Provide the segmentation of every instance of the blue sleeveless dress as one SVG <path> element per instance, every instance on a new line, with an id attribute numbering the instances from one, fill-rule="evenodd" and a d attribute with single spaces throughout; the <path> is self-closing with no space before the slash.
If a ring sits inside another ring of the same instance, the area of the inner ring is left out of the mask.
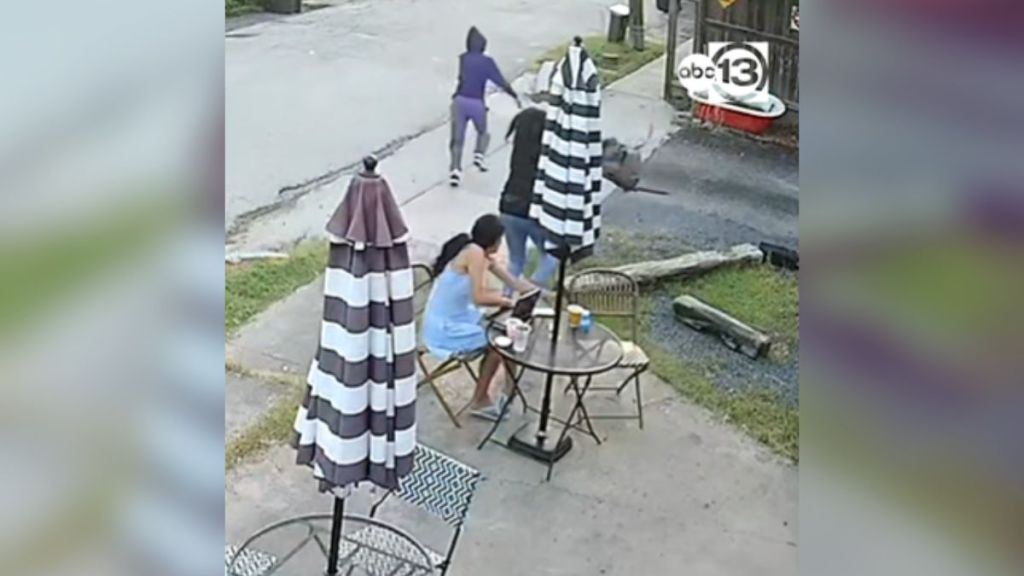
<path id="1" fill-rule="evenodd" d="M 472 298 L 472 281 L 469 275 L 460 273 L 447 266 L 435 282 L 424 314 L 422 338 L 424 344 L 434 357 L 445 359 L 457 354 L 464 354 L 484 349 L 488 344 L 484 328 L 481 323 L 482 313 L 475 305 Z"/>

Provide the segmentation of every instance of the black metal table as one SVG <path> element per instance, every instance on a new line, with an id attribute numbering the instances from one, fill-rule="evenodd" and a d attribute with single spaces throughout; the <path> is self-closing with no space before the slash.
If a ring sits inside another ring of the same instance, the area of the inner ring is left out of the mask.
<path id="1" fill-rule="evenodd" d="M 567 432 L 572 428 L 588 433 L 599 444 L 600 439 L 591 425 L 583 400 L 594 376 L 616 368 L 623 356 L 622 346 L 615 333 L 595 321 L 589 330 L 571 328 L 565 316 L 557 324 L 551 317 L 534 317 L 531 321 L 531 334 L 526 349 L 518 354 L 511 346 L 503 347 L 495 345 L 495 338 L 504 335 L 502 323 L 508 316 L 501 316 L 492 321 L 487 331 L 489 344 L 501 357 L 512 381 L 513 399 L 517 396 L 523 400 L 524 410 L 538 413 L 540 418 L 534 431 L 526 431 L 534 423 L 528 423 L 520 427 L 505 447 L 546 462 L 548 466 L 547 475 L 549 480 L 555 462 L 571 449 L 572 441 Z M 551 415 L 551 378 L 547 379 L 540 408 L 531 406 L 518 385 L 526 371 L 569 378 L 569 388 L 574 392 L 575 400 L 567 418 L 561 419 Z M 530 445 L 549 443 L 549 421 L 553 421 L 562 427 L 551 449 L 544 451 L 531 451 Z M 505 406 L 501 418 L 493 425 L 478 447 L 481 448 L 489 441 L 500 426 L 513 401 L 509 400 Z M 532 434 L 536 439 L 536 443 L 517 440 L 517 436 Z M 557 337 L 553 333 L 556 324 L 558 332 Z"/>
<path id="2" fill-rule="evenodd" d="M 226 559 L 226 576 L 319 576 L 323 574 L 328 554 L 332 515 L 308 515 L 285 520 L 269 526 L 252 535 Z M 338 562 L 338 574 L 348 576 L 433 576 L 436 572 L 431 556 L 423 546 L 402 530 L 378 519 L 355 515 L 344 515 Z"/>

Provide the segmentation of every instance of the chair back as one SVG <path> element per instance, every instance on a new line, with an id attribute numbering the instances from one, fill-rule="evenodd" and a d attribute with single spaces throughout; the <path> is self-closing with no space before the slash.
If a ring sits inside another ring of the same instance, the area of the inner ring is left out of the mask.
<path id="1" fill-rule="evenodd" d="M 459 528 L 463 523 L 482 476 L 480 472 L 444 454 L 419 443 L 414 451 L 414 463 L 412 471 L 400 480 L 400 487 L 394 493 L 397 497 L 426 511 L 455 528 Z"/>
<path id="2" fill-rule="evenodd" d="M 432 270 L 429 265 L 422 263 L 416 263 L 411 266 L 413 272 L 414 290 L 414 314 L 417 319 L 421 316 L 425 309 L 428 302 L 434 279 Z"/>
<path id="3" fill-rule="evenodd" d="M 636 343 L 638 317 L 639 285 L 631 276 L 619 271 L 608 269 L 592 269 L 583 271 L 570 278 L 567 288 L 569 302 L 583 306 L 596 316 L 625 318 L 628 322 L 632 341 Z"/>

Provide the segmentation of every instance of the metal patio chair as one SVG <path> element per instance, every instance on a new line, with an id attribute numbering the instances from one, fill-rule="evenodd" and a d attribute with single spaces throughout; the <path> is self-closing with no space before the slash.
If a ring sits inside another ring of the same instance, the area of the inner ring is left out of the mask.
<path id="1" fill-rule="evenodd" d="M 267 572 L 276 562 L 276 557 L 257 550 L 248 549 L 244 550 L 235 558 L 238 553 L 238 547 L 233 545 L 225 545 L 225 576 L 261 576 Z M 234 565 L 232 568 L 232 559 L 234 559 Z"/>
<path id="2" fill-rule="evenodd" d="M 401 479 L 399 488 L 388 492 L 371 506 L 369 517 L 374 518 L 382 504 L 393 496 L 426 512 L 449 525 L 454 530 L 444 553 L 424 547 L 432 559 L 436 569 L 441 576 L 447 573 L 457 544 L 461 536 L 468 511 L 482 476 L 478 470 L 420 443 L 415 449 L 413 470 Z M 390 533 L 368 526 L 352 534 L 349 540 L 372 549 L 386 548 L 385 543 L 378 539 L 393 537 Z"/>
<path id="3" fill-rule="evenodd" d="M 485 351 L 464 355 L 459 354 L 440 359 L 438 364 L 432 371 L 426 366 L 425 356 L 432 356 L 427 348 L 421 342 L 417 348 L 417 362 L 424 377 L 418 382 L 417 387 L 429 385 L 437 398 L 443 409 L 456 427 L 461 428 L 458 416 L 467 407 L 454 411 L 437 384 L 438 380 L 445 376 L 461 369 L 465 370 L 475 383 L 478 379 L 471 363 L 483 356 Z M 433 284 L 434 276 L 431 268 L 427 264 L 417 263 L 412 266 L 414 277 L 414 309 L 418 324 L 428 303 Z"/>
<path id="4" fill-rule="evenodd" d="M 635 415 L 619 414 L 596 415 L 590 414 L 588 419 L 636 419 L 643 430 L 643 410 L 639 376 L 649 368 L 649 358 L 637 342 L 638 322 L 639 287 L 636 281 L 625 273 L 608 269 L 593 269 L 583 271 L 571 277 L 567 286 L 568 302 L 581 305 L 590 310 L 594 318 L 620 318 L 628 324 L 624 335 L 630 339 L 620 338 L 624 356 L 617 366 L 628 371 L 625 379 L 618 386 L 589 386 L 589 392 L 613 391 L 619 396 L 630 382 L 634 383 L 637 410 Z"/>

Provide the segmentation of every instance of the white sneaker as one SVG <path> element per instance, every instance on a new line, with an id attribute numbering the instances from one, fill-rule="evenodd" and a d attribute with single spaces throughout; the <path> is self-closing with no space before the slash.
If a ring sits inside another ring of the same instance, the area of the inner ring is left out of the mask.
<path id="1" fill-rule="evenodd" d="M 488 168 L 484 161 L 484 155 L 477 153 L 474 156 L 474 162 L 473 160 L 474 165 L 479 171 L 483 172 L 487 172 Z"/>
<path id="2" fill-rule="evenodd" d="M 458 187 L 461 182 L 461 172 L 458 170 L 452 170 L 450 174 L 450 178 L 449 182 L 451 187 Z"/>

